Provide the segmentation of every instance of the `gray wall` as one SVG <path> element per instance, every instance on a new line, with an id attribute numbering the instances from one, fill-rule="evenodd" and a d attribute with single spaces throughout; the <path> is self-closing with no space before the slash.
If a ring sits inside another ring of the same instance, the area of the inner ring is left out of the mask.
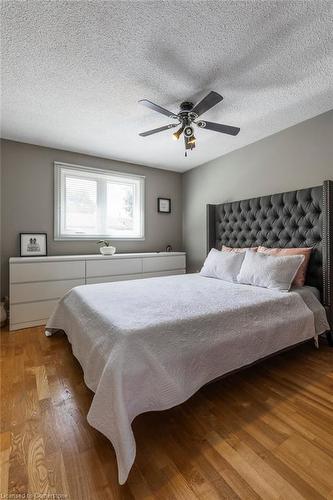
<path id="1" fill-rule="evenodd" d="M 167 244 L 171 244 L 174 250 L 182 250 L 182 239 L 181 174 L 152 168 L 37 146 L 11 141 L 1 140 L 1 163 L 2 177 L 1 188 L 2 222 L 1 243 L 2 265 L 2 285 L 1 296 L 8 294 L 8 257 L 19 255 L 18 233 L 34 231 L 48 233 L 48 251 L 49 255 L 70 254 L 89 254 L 99 252 L 95 241 L 79 241 L 61 242 L 53 240 L 53 164 L 55 160 L 76 164 L 139 174 L 146 176 L 146 241 L 116 241 L 117 252 L 139 252 L 164 250 Z M 171 197 L 172 201 L 172 214 L 158 214 L 157 209 L 157 196 Z"/>
<path id="2" fill-rule="evenodd" d="M 191 170 L 183 175 L 183 234 L 184 248 L 187 252 L 188 271 L 197 271 L 201 266 L 206 254 L 206 204 L 231 201 L 318 185 L 325 179 L 333 179 L 333 110 L 292 127 Z M 215 140 L 224 140 L 218 136 Z"/>

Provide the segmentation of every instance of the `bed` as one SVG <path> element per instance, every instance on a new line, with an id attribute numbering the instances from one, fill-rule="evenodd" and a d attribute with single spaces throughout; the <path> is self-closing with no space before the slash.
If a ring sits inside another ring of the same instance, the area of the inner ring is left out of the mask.
<path id="1" fill-rule="evenodd" d="M 287 247 L 313 246 L 306 286 L 288 293 L 247 285 L 234 284 L 194 274 L 76 287 L 62 298 L 46 326 L 47 334 L 62 329 L 67 335 L 75 355 L 83 368 L 85 383 L 95 394 L 87 417 L 90 424 L 104 434 L 113 444 L 117 458 L 119 483 L 125 482 L 135 459 L 136 449 L 131 424 L 136 416 L 147 411 L 167 409 L 183 402 L 205 384 L 219 377 L 304 341 L 314 339 L 332 327 L 332 245 L 331 241 L 332 221 L 332 182 L 326 180 L 324 186 L 237 202 L 207 206 L 207 250 L 225 245 L 243 247 L 260 245 Z"/>

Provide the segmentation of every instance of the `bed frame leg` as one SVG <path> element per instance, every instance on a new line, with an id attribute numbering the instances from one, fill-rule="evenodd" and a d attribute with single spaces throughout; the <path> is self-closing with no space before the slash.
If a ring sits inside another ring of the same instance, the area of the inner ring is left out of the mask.
<path id="1" fill-rule="evenodd" d="M 332 348 L 333 346 L 333 331 L 331 330 L 330 330 L 326 332 L 326 335 L 328 343 Z"/>

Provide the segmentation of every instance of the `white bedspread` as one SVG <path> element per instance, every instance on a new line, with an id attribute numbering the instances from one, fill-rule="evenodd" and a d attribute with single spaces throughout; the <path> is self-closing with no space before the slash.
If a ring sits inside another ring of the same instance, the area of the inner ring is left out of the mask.
<path id="1" fill-rule="evenodd" d="M 183 275 L 76 287 L 63 297 L 47 324 L 47 329 L 60 329 L 66 332 L 74 353 L 83 368 L 85 383 L 95 393 L 88 415 L 88 422 L 105 435 L 113 444 L 117 457 L 120 485 L 125 482 L 135 458 L 136 448 L 131 423 L 137 415 L 152 410 L 163 410 L 182 403 L 206 383 L 228 372 L 248 364 L 284 348 L 315 336 L 314 314 L 299 293 L 286 293 L 250 286 L 233 284 L 195 274 Z M 321 313 L 317 313 L 318 335 L 329 327 L 321 306 Z M 304 293 L 311 303 L 314 299 L 318 307 L 319 302 L 309 290 Z"/>

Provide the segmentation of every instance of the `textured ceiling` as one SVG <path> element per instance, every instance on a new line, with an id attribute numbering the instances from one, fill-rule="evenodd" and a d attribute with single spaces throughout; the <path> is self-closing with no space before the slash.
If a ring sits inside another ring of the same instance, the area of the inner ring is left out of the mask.
<path id="1" fill-rule="evenodd" d="M 332 2 L 323 0 L 233 1 L 154 0 L 150 1 L 12 1 L 2 2 L 2 137 L 10 139 L 180 171 L 184 171 L 332 108 L 333 53 L 332 40 Z M 169 119 L 137 104 L 138 99 L 147 98 L 175 112 L 180 102 L 188 99 L 196 101 L 210 90 L 214 90 L 224 95 L 224 101 L 206 113 L 202 118 L 242 127 L 239 136 L 233 137 L 206 130 L 197 130 L 197 147 L 185 160 L 182 141 L 176 142 L 171 139 L 172 130 L 142 139 L 137 133 L 167 124 Z"/>

